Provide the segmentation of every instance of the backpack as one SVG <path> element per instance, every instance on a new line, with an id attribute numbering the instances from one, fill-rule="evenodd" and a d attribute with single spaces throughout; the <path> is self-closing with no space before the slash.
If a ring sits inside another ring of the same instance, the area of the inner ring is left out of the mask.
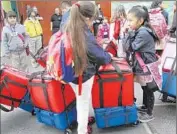
<path id="1" fill-rule="evenodd" d="M 64 84 L 66 84 L 75 80 L 76 76 L 75 75 L 73 64 L 72 48 L 71 44 L 70 39 L 67 33 L 63 33 L 60 31 L 56 32 L 51 38 L 49 42 L 48 49 L 47 61 L 47 65 L 46 69 L 49 75 L 53 77 L 55 80 L 59 81 Z M 78 78 L 79 89 L 79 95 L 81 95 L 82 87 L 82 76 L 81 74 Z"/>
<path id="2" fill-rule="evenodd" d="M 63 33 L 59 31 L 60 32 L 58 32 L 52 36 L 49 42 L 48 50 L 47 61 L 47 71 L 55 80 L 62 81 L 66 83 L 71 82 L 75 79 L 74 74 L 74 70 L 72 66 L 72 60 L 73 62 L 72 55 L 72 49 L 71 44 L 69 41 L 69 39 L 66 33 Z"/>
<path id="3" fill-rule="evenodd" d="M 151 25 L 155 31 L 157 35 L 160 39 L 162 39 L 166 36 L 167 32 L 167 24 L 165 18 L 162 13 L 160 9 L 161 8 L 157 8 L 155 9 L 151 9 L 149 13 L 150 21 Z"/>

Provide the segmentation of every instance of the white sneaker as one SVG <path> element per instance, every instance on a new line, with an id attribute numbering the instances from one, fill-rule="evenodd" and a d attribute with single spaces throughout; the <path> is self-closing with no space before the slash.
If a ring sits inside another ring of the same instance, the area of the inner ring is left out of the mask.
<path id="1" fill-rule="evenodd" d="M 31 61 L 32 66 L 33 68 L 37 68 L 39 64 L 35 61 Z"/>

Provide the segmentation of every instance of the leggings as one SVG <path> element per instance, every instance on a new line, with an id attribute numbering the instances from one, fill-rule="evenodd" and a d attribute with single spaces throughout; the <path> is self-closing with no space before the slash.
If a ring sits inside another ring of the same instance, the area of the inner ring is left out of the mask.
<path id="1" fill-rule="evenodd" d="M 147 109 L 147 114 L 152 115 L 153 107 L 154 109 L 155 99 L 154 92 L 149 89 L 145 86 L 142 86 L 143 92 L 143 104 Z"/>

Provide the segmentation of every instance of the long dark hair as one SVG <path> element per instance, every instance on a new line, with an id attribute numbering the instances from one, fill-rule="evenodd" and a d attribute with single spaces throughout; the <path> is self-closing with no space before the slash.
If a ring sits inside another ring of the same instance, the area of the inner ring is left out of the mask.
<path id="1" fill-rule="evenodd" d="M 92 19 L 91 18 L 95 17 L 96 10 L 95 6 L 92 2 L 88 1 L 82 1 L 72 5 L 72 6 L 70 10 L 70 17 L 65 29 L 66 32 L 69 33 L 71 40 L 71 44 L 73 49 L 74 67 L 76 76 L 77 76 L 81 75 L 86 68 L 88 59 L 87 58 L 87 48 L 85 36 L 86 18 Z"/>
<path id="2" fill-rule="evenodd" d="M 155 41 L 155 42 L 160 43 L 160 41 L 159 37 L 158 37 L 150 23 L 150 19 L 149 14 L 147 7 L 143 6 L 134 6 L 133 8 L 132 6 L 132 10 L 131 8 L 128 13 L 131 13 L 135 15 L 139 20 L 142 19 L 145 21 L 142 23 L 142 26 L 146 27 L 152 30 L 153 37 Z"/>
<path id="3" fill-rule="evenodd" d="M 154 0 L 151 5 L 151 9 L 157 8 L 160 7 L 160 3 L 161 5 L 163 1 L 161 0 Z"/>

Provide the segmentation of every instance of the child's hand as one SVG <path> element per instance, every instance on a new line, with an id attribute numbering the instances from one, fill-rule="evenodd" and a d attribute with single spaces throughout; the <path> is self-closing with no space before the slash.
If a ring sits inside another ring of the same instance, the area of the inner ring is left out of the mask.
<path id="1" fill-rule="evenodd" d="M 117 40 L 113 38 L 112 41 L 115 45 L 118 45 L 118 41 Z"/>
<path id="2" fill-rule="evenodd" d="M 128 24 L 129 23 L 125 23 L 125 24 L 122 29 L 122 30 L 125 34 L 130 28 Z"/>

